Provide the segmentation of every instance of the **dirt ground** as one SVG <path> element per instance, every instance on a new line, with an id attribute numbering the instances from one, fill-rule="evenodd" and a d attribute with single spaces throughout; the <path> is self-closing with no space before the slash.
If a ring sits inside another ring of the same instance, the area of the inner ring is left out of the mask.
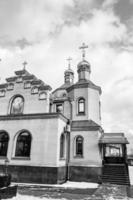
<path id="1" fill-rule="evenodd" d="M 88 200 L 91 199 L 91 200 L 96 199 L 102 200 L 107 199 L 128 199 L 128 197 L 133 198 L 133 186 L 128 187 L 122 186 L 112 185 L 108 185 L 104 184 L 106 185 L 101 185 L 97 188 L 99 189 L 79 189 L 57 188 L 41 187 L 31 186 L 33 187 L 22 186 L 24 187 L 19 186 L 18 189 L 18 194 L 32 196 L 42 198 L 44 197 L 49 199 L 50 198 L 57 199 L 76 200 L 81 199 L 79 200 L 88 199 Z"/>
<path id="2" fill-rule="evenodd" d="M 52 198 L 63 199 L 61 198 L 69 200 L 85 199 L 89 196 L 93 194 L 96 190 L 97 189 L 71 189 L 57 188 L 53 188 L 31 187 L 30 188 L 26 187 L 18 187 L 18 193 L 22 195 L 26 195 L 38 197 L 43 197 Z"/>

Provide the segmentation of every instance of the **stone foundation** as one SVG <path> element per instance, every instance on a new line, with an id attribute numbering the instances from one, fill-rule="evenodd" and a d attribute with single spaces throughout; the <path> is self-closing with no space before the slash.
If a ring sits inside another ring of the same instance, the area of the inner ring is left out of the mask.
<path id="1" fill-rule="evenodd" d="M 12 177 L 12 181 L 15 182 L 33 183 L 48 184 L 52 184 L 63 183 L 66 181 L 67 175 L 66 177 L 67 168 L 66 166 L 62 167 L 44 167 L 26 166 L 17 166 L 12 165 L 8 166 L 8 173 L 11 173 Z M 4 166 L 0 165 L 0 172 L 3 172 L 4 170 Z"/>
<path id="2" fill-rule="evenodd" d="M 100 167 L 92 167 L 74 166 L 70 166 L 68 170 L 67 166 L 59 167 L 43 167 L 27 166 L 23 166 L 11 165 L 9 166 L 8 167 L 8 173 L 11 173 L 13 182 L 33 183 L 48 184 L 60 184 L 65 182 L 69 179 L 71 181 L 91 182 L 100 183 L 101 179 L 102 168 Z M 0 172 L 3 172 L 4 170 L 4 166 L 2 165 L 0 165 Z M 68 177 L 68 173 L 69 171 L 69 175 Z"/>
<path id="3" fill-rule="evenodd" d="M 83 181 L 88 182 L 101 183 L 102 167 L 92 167 L 76 166 L 70 166 L 69 169 L 69 180 L 72 181 L 80 181 L 78 182 Z"/>

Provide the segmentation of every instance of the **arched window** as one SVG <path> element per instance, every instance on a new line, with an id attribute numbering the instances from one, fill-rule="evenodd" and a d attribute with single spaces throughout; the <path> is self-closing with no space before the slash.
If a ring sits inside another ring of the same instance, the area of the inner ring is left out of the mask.
<path id="1" fill-rule="evenodd" d="M 0 97 L 4 97 L 5 95 L 5 90 L 0 90 Z"/>
<path id="2" fill-rule="evenodd" d="M 83 154 L 83 137 L 81 136 L 77 136 L 76 139 L 76 156 L 81 156 L 82 158 Z"/>
<path id="3" fill-rule="evenodd" d="M 13 90 L 14 88 L 14 84 L 13 83 L 9 83 L 7 89 L 8 90 Z"/>
<path id="4" fill-rule="evenodd" d="M 47 94 L 45 92 L 41 92 L 39 95 L 39 99 L 42 100 L 46 99 L 47 98 Z"/>
<path id="5" fill-rule="evenodd" d="M 31 83 L 32 82 L 28 81 L 24 83 L 24 88 L 27 89 L 27 88 L 31 88 Z"/>
<path id="6" fill-rule="evenodd" d="M 34 86 L 31 91 L 32 94 L 37 94 L 38 92 L 38 87 L 36 86 Z"/>
<path id="7" fill-rule="evenodd" d="M 63 133 L 60 138 L 60 158 L 64 158 L 65 152 L 65 135 Z"/>
<path id="8" fill-rule="evenodd" d="M 28 157 L 30 156 L 31 142 L 31 136 L 29 132 L 25 131 L 23 131 L 23 132 L 19 134 L 16 142 L 16 147 L 15 156 L 18 157 L 16 156 L 21 157 Z"/>
<path id="9" fill-rule="evenodd" d="M 0 156 L 7 156 L 7 152 L 8 146 L 9 137 L 7 133 L 5 132 L 0 132 Z"/>
<path id="10" fill-rule="evenodd" d="M 85 112 L 85 99 L 84 98 L 80 98 L 78 101 L 78 114 L 84 114 Z"/>
<path id="11" fill-rule="evenodd" d="M 63 113 L 63 104 L 56 104 L 56 112 L 59 113 Z"/>
<path id="12" fill-rule="evenodd" d="M 24 105 L 24 98 L 21 96 L 18 95 L 14 97 L 11 103 L 10 114 L 22 114 L 23 113 Z"/>

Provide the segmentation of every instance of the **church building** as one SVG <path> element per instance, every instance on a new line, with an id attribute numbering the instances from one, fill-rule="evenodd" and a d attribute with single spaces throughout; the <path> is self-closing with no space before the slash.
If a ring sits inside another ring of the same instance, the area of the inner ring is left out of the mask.
<path id="1" fill-rule="evenodd" d="M 62 183 L 68 180 L 73 181 L 78 181 L 99 182 L 106 181 L 106 172 L 110 170 L 108 167 L 112 164 L 116 168 L 124 170 L 125 176 L 124 181 L 129 185 L 128 178 L 126 150 L 126 145 L 128 142 L 123 133 L 104 133 L 104 132 L 101 126 L 101 107 L 100 96 L 102 92 L 100 87 L 93 83 L 90 79 L 91 69 L 91 65 L 85 58 L 85 48 L 87 47 L 84 43 L 81 48 L 83 52 L 82 55 L 82 61 L 78 63 L 77 68 L 78 78 L 77 82 L 74 82 L 74 71 L 71 69 L 70 58 L 68 68 L 64 73 L 64 83 L 60 87 L 53 91 L 51 87 L 34 75 L 30 73 L 24 68 L 23 70 L 15 71 L 15 75 L 6 79 L 6 83 L 0 85 L 0 171 L 3 172 L 7 166 L 7 160 L 9 161 L 8 166 L 8 172 L 12 174 L 12 180 L 16 182 L 39 183 L 49 183 L 51 184 Z"/>

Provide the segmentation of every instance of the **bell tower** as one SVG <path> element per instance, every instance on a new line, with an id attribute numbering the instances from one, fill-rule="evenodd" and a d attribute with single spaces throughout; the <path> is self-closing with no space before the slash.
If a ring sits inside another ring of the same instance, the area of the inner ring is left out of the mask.
<path id="1" fill-rule="evenodd" d="M 85 60 L 85 49 L 89 47 L 83 43 L 81 47 L 78 48 L 82 50 L 82 61 L 78 64 L 77 68 L 78 76 L 79 81 L 85 80 L 89 80 L 90 79 L 91 67 L 89 62 Z"/>
<path id="2" fill-rule="evenodd" d="M 74 78 L 74 73 L 72 69 L 71 68 L 71 62 L 72 58 L 70 57 L 67 59 L 68 63 L 68 69 L 65 71 L 64 76 L 64 82 L 67 83 L 73 84 Z"/>

